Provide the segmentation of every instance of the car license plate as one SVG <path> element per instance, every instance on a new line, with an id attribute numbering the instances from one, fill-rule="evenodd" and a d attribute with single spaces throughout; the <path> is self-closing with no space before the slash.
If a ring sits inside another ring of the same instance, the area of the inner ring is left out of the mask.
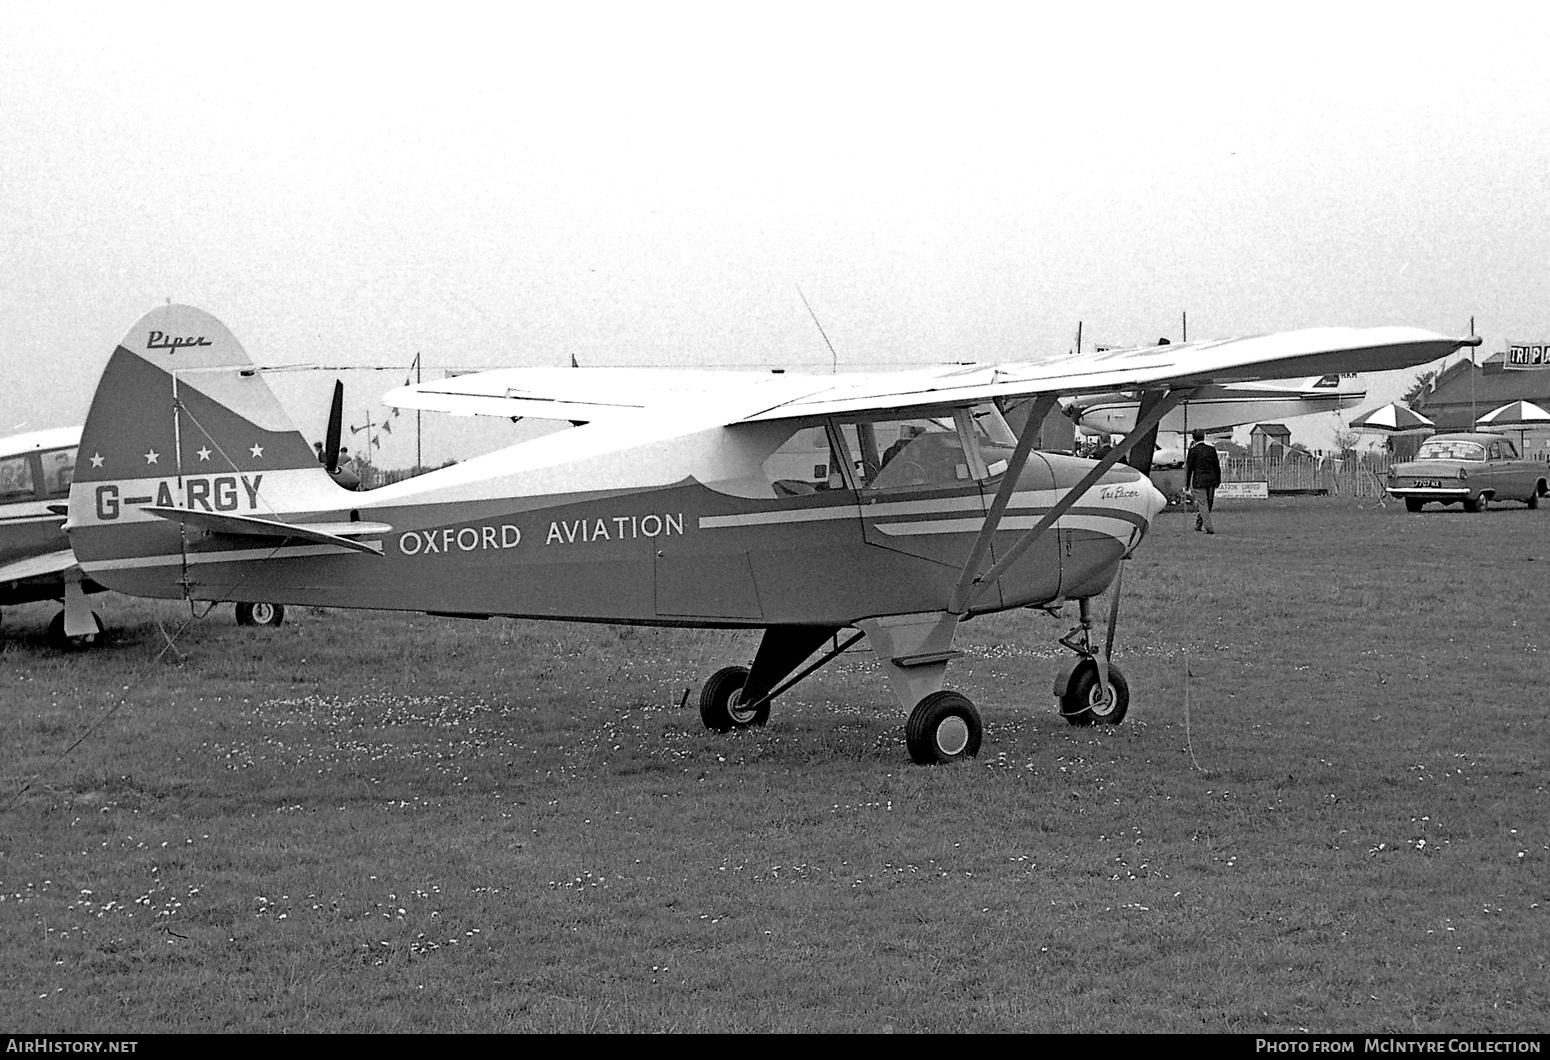
<path id="1" fill-rule="evenodd" d="M 1442 488 L 1442 482 L 1438 479 L 1417 479 L 1414 484 L 1418 488 Z"/>

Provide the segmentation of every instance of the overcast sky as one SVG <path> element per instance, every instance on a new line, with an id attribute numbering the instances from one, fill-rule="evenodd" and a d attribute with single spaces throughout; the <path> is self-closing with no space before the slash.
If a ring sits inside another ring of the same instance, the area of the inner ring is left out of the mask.
<path id="1" fill-rule="evenodd" d="M 0 433 L 81 422 L 106 356 L 140 315 L 170 298 L 221 317 L 260 364 L 407 365 L 418 351 L 430 366 L 568 364 L 805 365 L 827 371 L 831 356 L 796 292 L 804 291 L 845 366 L 1042 357 L 1071 349 L 1081 320 L 1085 345 L 1177 340 L 1185 311 L 1193 339 L 1320 325 L 1407 324 L 1464 335 L 1473 316 L 1489 353 L 1511 339 L 1550 334 L 1550 16 L 1534 5 L 1288 4 L 1267 18 L 1263 5 L 1054 5 L 752 4 L 87 5 L 21 0 L 0 6 Z M 332 375 L 281 394 L 310 436 L 320 429 Z M 351 422 L 402 374 L 349 372 Z M 1404 382 L 1383 378 L 1373 393 L 1392 397 Z"/>

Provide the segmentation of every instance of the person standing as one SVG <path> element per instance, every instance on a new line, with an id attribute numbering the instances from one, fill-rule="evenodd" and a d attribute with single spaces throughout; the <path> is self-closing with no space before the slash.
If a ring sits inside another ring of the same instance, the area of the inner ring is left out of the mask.
<path id="1" fill-rule="evenodd" d="M 1204 530 L 1207 534 L 1215 534 L 1212 518 L 1215 492 L 1221 481 L 1220 463 L 1216 449 L 1205 442 L 1203 430 L 1197 429 L 1192 432 L 1193 443 L 1187 454 L 1185 464 L 1185 489 L 1192 495 L 1197 512 L 1196 531 Z"/>

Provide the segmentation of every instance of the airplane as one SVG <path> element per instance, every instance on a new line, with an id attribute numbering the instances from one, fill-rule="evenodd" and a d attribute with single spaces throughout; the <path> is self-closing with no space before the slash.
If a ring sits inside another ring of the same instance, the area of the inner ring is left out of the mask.
<path id="1" fill-rule="evenodd" d="M 57 647 L 83 646 L 94 642 L 103 629 L 100 617 L 90 608 L 86 595 L 102 591 L 102 587 L 83 574 L 62 531 L 81 430 L 80 426 L 42 430 L 0 438 L 0 605 L 8 606 L 52 599 L 60 600 L 63 606 L 48 626 L 47 639 Z"/>
<path id="2" fill-rule="evenodd" d="M 0 607 L 56 598 L 64 606 L 47 627 L 47 640 L 58 649 L 93 645 L 104 628 L 100 615 L 91 609 L 85 596 L 104 591 L 101 585 L 84 576 L 62 530 L 82 431 L 80 425 L 25 433 L 0 439 Z M 340 464 L 343 385 L 336 381 L 325 442 L 317 445 L 317 457 L 330 476 L 345 489 L 359 489 L 359 477 Z M 284 606 L 267 601 L 238 602 L 235 620 L 243 626 L 279 626 L 284 620 Z"/>
<path id="3" fill-rule="evenodd" d="M 1074 654 L 1053 682 L 1061 714 L 1073 725 L 1117 724 L 1129 710 L 1129 684 L 1112 659 L 1122 562 L 1142 541 L 1165 500 L 1140 470 L 1117 463 L 1199 388 L 1303 374 L 1391 370 L 1429 362 L 1477 341 L 1406 327 L 1313 329 L 1235 340 L 1109 351 L 1027 363 L 820 376 L 692 369 L 522 368 L 484 372 L 395 389 L 383 400 L 396 408 L 570 421 L 578 425 L 362 494 L 333 483 L 236 338 L 214 317 L 190 306 L 158 306 L 133 326 L 107 362 L 85 426 L 66 528 L 84 573 L 112 590 L 143 596 L 404 610 L 446 615 L 762 630 L 752 662 L 720 668 L 702 684 L 698 710 L 706 728 L 723 732 L 767 723 L 774 699 L 866 638 L 907 717 L 904 740 L 913 762 L 936 765 L 977 755 L 984 727 L 975 703 L 944 685 L 958 623 L 977 614 L 1029 607 L 1058 615 L 1074 599 L 1078 622 L 1060 642 Z M 1036 429 L 1061 396 L 1111 390 L 1145 392 L 1135 426 L 1098 461 L 1033 451 Z M 1093 600 L 1114 585 L 1106 637 L 1095 636 Z M 1031 398 L 1015 431 L 995 401 Z M 790 452 L 818 454 L 801 475 L 791 474 Z"/>
<path id="4" fill-rule="evenodd" d="M 1159 423 L 1160 432 L 1185 435 L 1196 429 L 1212 432 L 1224 431 L 1243 424 L 1281 420 L 1356 406 L 1365 398 L 1366 385 L 1336 372 L 1314 377 L 1202 387 Z M 1137 395 L 1112 391 L 1075 396 L 1062 403 L 1062 411 L 1086 432 L 1101 434 L 1123 434 L 1133 429 L 1141 403 Z"/>

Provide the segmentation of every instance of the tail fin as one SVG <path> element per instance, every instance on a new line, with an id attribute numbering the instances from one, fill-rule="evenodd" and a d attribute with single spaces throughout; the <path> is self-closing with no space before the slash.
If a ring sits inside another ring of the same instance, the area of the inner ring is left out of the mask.
<path id="1" fill-rule="evenodd" d="M 183 528 L 194 520 L 169 519 L 166 508 L 292 523 L 300 519 L 334 516 L 351 507 L 353 495 L 335 485 L 235 337 L 217 319 L 193 307 L 170 305 L 149 312 L 131 330 L 112 355 L 97 388 L 82 435 L 66 527 L 81 565 L 108 587 L 140 595 L 179 596 L 187 589 L 190 550 L 230 551 L 232 539 L 191 542 Z M 241 598 L 199 594 L 206 599 Z"/>

